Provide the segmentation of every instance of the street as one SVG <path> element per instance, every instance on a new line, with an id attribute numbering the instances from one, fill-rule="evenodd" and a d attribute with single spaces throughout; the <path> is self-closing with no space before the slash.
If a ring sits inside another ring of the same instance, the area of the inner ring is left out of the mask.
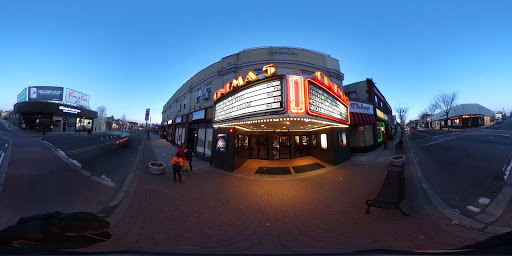
<path id="1" fill-rule="evenodd" d="M 135 132 L 130 138 L 131 142 L 124 148 L 115 148 L 104 146 L 97 140 L 107 134 L 98 134 L 75 136 L 64 135 L 60 136 L 44 136 L 44 140 L 38 137 L 17 134 L 0 130 L 0 155 L 5 155 L 0 170 L 0 206 L 2 212 L 0 219 L 0 227 L 14 224 L 21 217 L 59 210 L 65 212 L 88 211 L 98 213 L 104 212 L 121 187 L 128 174 L 134 165 L 143 141 L 143 133 Z M 88 177 L 78 170 L 70 161 L 66 161 L 54 148 L 62 147 L 64 152 L 78 152 L 68 156 L 82 165 L 81 169 L 92 174 Z M 111 180 L 113 186 L 97 181 L 100 179 Z M 49 141 L 56 144 L 51 146 L 44 141 Z M 9 142 L 13 143 L 7 148 L 6 146 Z M 5 153 L 9 152 L 10 157 Z M 5 127 L 1 123 L 0 127 Z"/>
<path id="2" fill-rule="evenodd" d="M 80 163 L 83 169 L 88 172 L 97 177 L 103 177 L 113 182 L 117 185 L 122 185 L 129 171 L 135 163 L 137 155 L 141 149 L 144 133 L 136 130 L 129 138 L 129 144 L 125 147 L 114 147 L 104 144 L 105 137 L 111 137 L 107 133 L 103 133 L 79 136 L 51 136 L 43 137 L 43 140 L 48 142 L 55 147 L 65 153 L 67 157 Z"/>
<path id="3" fill-rule="evenodd" d="M 428 182 L 441 199 L 455 211 L 459 212 L 467 217 L 473 218 L 486 209 L 501 191 L 505 184 L 505 180 L 508 175 L 505 170 L 511 165 L 512 139 L 512 120 L 507 120 L 502 125 L 481 129 L 454 130 L 450 131 L 431 130 L 421 131 L 413 129 L 409 132 L 407 137 L 412 147 L 419 166 Z"/>

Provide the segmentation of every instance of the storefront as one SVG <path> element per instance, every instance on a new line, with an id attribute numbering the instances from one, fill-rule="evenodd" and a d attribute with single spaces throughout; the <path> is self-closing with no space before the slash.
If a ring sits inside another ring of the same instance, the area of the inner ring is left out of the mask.
<path id="1" fill-rule="evenodd" d="M 97 113 L 94 111 L 75 106 L 52 102 L 36 101 L 17 102 L 14 106 L 15 120 L 11 121 L 20 128 L 32 130 L 39 130 L 49 132 L 87 132 L 92 131 Z"/>
<path id="2" fill-rule="evenodd" d="M 445 112 L 436 113 L 433 118 L 430 118 L 429 121 L 431 121 L 433 128 L 450 128 L 459 129 L 477 127 L 490 124 L 493 120 L 494 112 L 478 104 L 461 104 L 453 107 L 450 111 L 447 120 Z"/>
<path id="3" fill-rule="evenodd" d="M 350 101 L 350 120 L 351 120 L 349 133 L 351 152 L 368 152 L 373 150 L 376 148 L 376 144 L 374 140 L 374 130 L 376 126 L 376 122 L 374 112 L 374 106 L 369 104 L 358 102 Z"/>
<path id="4" fill-rule="evenodd" d="M 348 99 L 337 85 L 319 71 L 312 77 L 307 77 L 292 75 L 275 75 L 275 67 L 271 64 L 263 67 L 261 76 L 255 75 L 256 71 L 250 71 L 244 79 L 240 77 L 229 82 L 215 93 L 214 98 L 213 135 L 214 149 L 212 153 L 212 165 L 223 170 L 233 171 L 250 159 L 275 160 L 311 156 L 330 164 L 337 165 L 351 158 L 347 133 L 350 120 L 348 105 Z"/>

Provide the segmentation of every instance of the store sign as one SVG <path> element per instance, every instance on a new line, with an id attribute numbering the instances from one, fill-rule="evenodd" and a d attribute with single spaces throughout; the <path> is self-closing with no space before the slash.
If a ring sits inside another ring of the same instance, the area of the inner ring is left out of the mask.
<path id="1" fill-rule="evenodd" d="M 66 88 L 66 92 L 64 100 L 65 102 L 89 108 L 89 99 L 90 99 L 89 95 L 87 95 L 78 91 L 68 88 Z"/>
<path id="2" fill-rule="evenodd" d="M 17 100 L 18 104 L 19 102 L 23 102 L 27 101 L 27 88 L 24 88 L 17 96 Z"/>
<path id="3" fill-rule="evenodd" d="M 180 116 L 181 117 L 177 117 L 175 118 L 176 122 L 177 123 L 181 123 L 182 121 L 182 117 Z"/>
<path id="4" fill-rule="evenodd" d="M 145 121 L 148 121 L 149 120 L 150 112 L 150 108 L 147 108 L 146 111 L 145 117 Z"/>
<path id="5" fill-rule="evenodd" d="M 173 120 L 171 119 L 170 119 L 165 123 L 168 125 L 172 124 Z"/>
<path id="6" fill-rule="evenodd" d="M 205 109 L 201 109 L 203 110 L 196 111 L 192 113 L 192 120 L 197 120 L 206 118 L 205 117 Z"/>
<path id="7" fill-rule="evenodd" d="M 369 104 L 362 103 L 351 101 L 350 104 L 350 112 L 354 112 L 368 114 L 373 114 L 373 106 Z"/>
<path id="8" fill-rule="evenodd" d="M 39 100 L 58 101 L 62 101 L 63 99 L 63 92 L 64 88 L 63 87 L 41 86 L 34 86 L 32 87 L 28 87 L 28 100 Z"/>
<path id="9" fill-rule="evenodd" d="M 310 80 L 307 84 L 308 102 L 307 107 L 307 111 L 309 114 L 349 124 L 348 107 L 336 97 L 331 92 L 327 91 L 316 83 L 311 83 Z"/>
<path id="10" fill-rule="evenodd" d="M 270 64 L 263 67 L 261 71 L 267 72 L 262 74 L 264 76 L 256 76 L 255 72 L 250 71 L 247 75 L 245 79 L 241 76 L 240 75 L 238 79 L 233 79 L 233 80 L 225 84 L 223 88 L 221 88 L 214 93 L 214 100 L 216 100 L 225 94 L 237 88 L 242 87 L 248 84 L 249 83 L 257 81 L 263 78 L 273 76 L 276 70 L 273 64 Z"/>
<path id="11" fill-rule="evenodd" d="M 380 110 L 376 108 L 377 117 L 382 118 L 380 119 L 388 120 L 387 114 L 386 116 L 381 110 Z"/>
<path id="12" fill-rule="evenodd" d="M 63 106 L 59 106 L 59 109 L 66 113 L 69 113 L 76 114 L 81 112 L 81 110 L 73 108 Z"/>
<path id="13" fill-rule="evenodd" d="M 282 110 L 284 109 L 283 98 L 283 87 L 281 79 L 258 84 L 247 88 L 227 97 L 215 104 L 214 122 L 218 122 L 234 118 L 238 118 L 249 115 L 253 115 L 256 113 L 262 113 Z"/>

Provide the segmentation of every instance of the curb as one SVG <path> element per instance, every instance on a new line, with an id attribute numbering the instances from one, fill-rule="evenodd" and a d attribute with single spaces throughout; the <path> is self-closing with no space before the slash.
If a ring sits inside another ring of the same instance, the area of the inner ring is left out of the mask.
<path id="1" fill-rule="evenodd" d="M 108 221 L 114 225 L 118 223 L 124 215 L 124 214 L 128 209 L 131 200 L 124 200 L 127 196 L 131 198 L 131 197 L 135 191 L 135 188 L 137 184 L 138 176 L 136 173 L 140 165 L 142 166 L 141 160 L 144 152 L 147 140 L 143 138 L 142 146 L 132 167 L 120 190 L 107 206 L 108 207 L 116 207 L 114 211 L 106 218 Z"/>
<path id="2" fill-rule="evenodd" d="M 412 160 L 413 168 L 413 174 L 419 178 L 421 183 L 421 187 L 430 200 L 439 211 L 446 217 L 452 221 L 452 223 L 471 229 L 495 234 L 500 234 L 512 231 L 512 228 L 503 227 L 491 225 L 474 220 L 467 217 L 452 210 L 436 193 L 430 186 L 423 174 L 417 162 L 411 146 L 406 136 L 407 148 L 407 152 Z"/>

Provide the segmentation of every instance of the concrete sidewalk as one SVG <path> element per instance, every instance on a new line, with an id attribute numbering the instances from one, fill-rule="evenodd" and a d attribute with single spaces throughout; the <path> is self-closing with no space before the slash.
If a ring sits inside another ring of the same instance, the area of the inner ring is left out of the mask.
<path id="1" fill-rule="evenodd" d="M 97 132 L 92 131 L 90 135 L 86 132 L 52 132 L 48 131 L 43 135 L 42 131 L 37 130 L 33 130 L 23 129 L 18 127 L 13 124 L 10 123 L 6 120 L 1 119 L 0 122 L 1 122 L 8 128 L 10 132 L 17 134 L 29 136 L 37 137 L 64 136 L 88 136 L 96 134 L 105 134 L 113 131 Z"/>
<path id="2" fill-rule="evenodd" d="M 312 171 L 309 175 L 293 179 L 277 178 L 270 180 L 250 178 L 258 175 L 235 174 L 219 170 L 194 159 L 194 173 L 185 175 L 185 184 L 173 183 L 171 174 L 155 175 L 148 172 L 146 164 L 155 159 L 168 163 L 178 149 L 154 135 L 145 144 L 143 161 L 122 204 L 124 208 L 117 213 L 112 230 L 112 237 L 109 241 L 74 251 L 95 252 L 133 251 L 153 253 L 239 253 L 250 254 L 345 253 L 378 249 L 403 250 L 409 251 L 418 250 L 452 249 L 488 238 L 491 234 L 468 229 L 453 223 L 438 211 L 411 183 L 410 165 L 406 164 L 407 194 L 410 216 L 404 217 L 399 211 L 372 209 L 372 214 L 365 214 L 366 206 L 365 201 L 376 196 L 386 175 L 386 163 L 353 161 L 325 170 Z"/>

